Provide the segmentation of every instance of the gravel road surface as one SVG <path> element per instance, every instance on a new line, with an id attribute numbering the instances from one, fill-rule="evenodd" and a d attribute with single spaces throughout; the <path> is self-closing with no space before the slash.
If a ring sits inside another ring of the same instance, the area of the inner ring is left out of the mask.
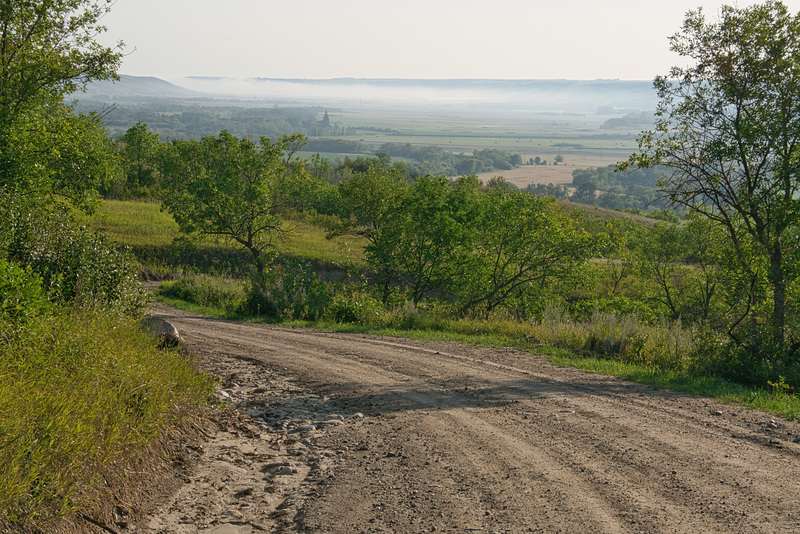
<path id="1" fill-rule="evenodd" d="M 174 324 L 199 362 L 223 378 L 218 394 L 242 412 L 241 422 L 220 431 L 197 455 L 197 468 L 179 494 L 139 529 L 144 533 L 163 532 L 233 534 L 254 532 L 409 533 L 440 532 L 524 533 L 800 533 L 800 425 L 758 412 L 700 397 L 658 390 L 612 378 L 553 366 L 545 358 L 516 350 L 476 348 L 454 343 L 425 343 L 393 338 L 345 334 L 216 320 L 156 304 L 153 313 Z"/>

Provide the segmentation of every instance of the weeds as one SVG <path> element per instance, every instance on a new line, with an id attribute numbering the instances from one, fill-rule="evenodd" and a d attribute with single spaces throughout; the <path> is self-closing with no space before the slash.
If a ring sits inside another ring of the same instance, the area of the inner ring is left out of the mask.
<path id="1" fill-rule="evenodd" d="M 26 326 L 0 344 L 0 530 L 14 526 L 21 528 L 35 520 L 40 524 L 49 518 L 88 508 L 97 499 L 109 466 L 124 454 L 129 458 L 158 436 L 164 427 L 179 416 L 173 407 L 207 401 L 211 391 L 211 380 L 200 374 L 184 356 L 155 349 L 153 342 L 142 333 L 134 321 L 121 322 L 117 314 L 73 309 L 57 315 L 50 314 L 31 319 Z"/>

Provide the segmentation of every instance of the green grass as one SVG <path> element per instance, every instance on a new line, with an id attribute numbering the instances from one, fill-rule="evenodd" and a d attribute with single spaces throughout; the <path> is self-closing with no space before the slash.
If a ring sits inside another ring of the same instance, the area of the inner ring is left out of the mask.
<path id="1" fill-rule="evenodd" d="M 318 226 L 300 221 L 287 221 L 286 226 L 288 232 L 279 244 L 282 253 L 296 258 L 318 262 L 342 265 L 364 265 L 364 249 L 365 243 L 364 239 L 356 236 L 341 236 L 330 240 L 326 238 L 326 231 Z"/>
<path id="2" fill-rule="evenodd" d="M 77 511 L 91 511 L 117 489 L 109 483 L 122 475 L 126 465 L 132 465 L 165 428 L 180 419 L 190 405 L 204 404 L 210 397 L 213 383 L 182 355 L 156 349 L 154 341 L 143 334 L 135 322 L 98 311 L 63 310 L 59 313 L 40 317 L 21 328 L 17 325 L 0 322 L 4 343 L 0 343 L 0 516 L 0 531 L 26 528 L 35 523 L 40 527 L 55 518 Z"/>
<path id="3" fill-rule="evenodd" d="M 134 201 L 119 201 L 107 200 L 102 202 L 97 213 L 91 216 L 79 215 L 79 222 L 96 229 L 104 229 L 112 239 L 131 248 L 143 268 L 166 275 L 170 271 L 182 270 L 237 274 L 242 272 L 242 264 L 248 261 L 247 253 L 231 240 L 204 240 L 189 248 L 176 247 L 173 242 L 179 234 L 177 225 L 169 213 L 162 211 L 159 203 Z M 284 233 L 276 236 L 275 242 L 283 255 L 298 259 L 337 265 L 364 265 L 364 240 L 353 236 L 345 236 L 327 240 L 325 229 L 307 222 L 290 220 L 284 224 Z"/>
<path id="4" fill-rule="evenodd" d="M 161 211 L 160 203 L 151 202 L 106 200 L 102 202 L 96 214 L 90 217 L 84 216 L 79 216 L 79 222 L 96 229 L 104 229 L 108 234 L 110 238 L 120 243 L 131 246 L 161 246 L 171 244 L 178 235 L 178 225 L 168 213 Z"/>

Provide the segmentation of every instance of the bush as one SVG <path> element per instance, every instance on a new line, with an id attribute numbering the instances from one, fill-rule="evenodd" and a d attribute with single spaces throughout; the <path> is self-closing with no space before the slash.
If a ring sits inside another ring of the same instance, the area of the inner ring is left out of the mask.
<path id="1" fill-rule="evenodd" d="M 375 325 L 380 317 L 381 306 L 380 302 L 368 294 L 354 290 L 353 292 L 338 294 L 333 297 L 326 311 L 325 316 L 330 319 L 338 323 L 357 323 L 367 326 L 371 326 Z"/>
<path id="2" fill-rule="evenodd" d="M 39 315 L 48 309 L 49 303 L 43 290 L 41 278 L 29 268 L 25 269 L 4 260 L 0 260 L 0 319 L 8 319 L 18 322 L 24 322 L 28 319 Z"/>
<path id="3" fill-rule="evenodd" d="M 333 296 L 326 284 L 320 280 L 309 264 L 298 262 L 284 267 L 280 266 L 260 278 L 252 280 L 242 307 L 244 313 L 278 319 L 316 320 L 322 317 Z"/>
<path id="4" fill-rule="evenodd" d="M 40 277 L 44 288 L 52 299 L 64 302 L 74 302 L 86 305 L 108 305 L 129 313 L 138 313 L 146 304 L 145 295 L 138 281 L 138 274 L 131 257 L 102 233 L 95 233 L 84 227 L 78 227 L 64 214 L 52 213 L 38 219 L 17 220 L 7 245 L 7 255 L 9 259 L 29 269 Z"/>

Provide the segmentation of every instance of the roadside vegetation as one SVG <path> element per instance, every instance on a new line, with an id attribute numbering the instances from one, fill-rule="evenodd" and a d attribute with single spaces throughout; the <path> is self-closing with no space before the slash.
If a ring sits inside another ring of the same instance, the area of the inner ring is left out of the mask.
<path id="1" fill-rule="evenodd" d="M 168 464 L 163 437 L 190 423 L 194 414 L 209 401 L 214 382 L 176 350 L 163 350 L 139 328 L 149 296 L 142 291 L 134 258 L 104 234 L 76 224 L 74 214 L 92 214 L 97 205 L 98 193 L 109 176 L 119 171 L 116 147 L 110 142 L 98 116 L 73 114 L 62 98 L 90 80 L 112 78 L 121 57 L 119 48 L 101 47 L 90 38 L 103 30 L 97 24 L 106 11 L 106 3 L 81 0 L 44 2 L 9 2 L 0 7 L 2 34 L 0 70 L 0 532 L 78 532 L 111 519 L 116 499 L 143 482 L 138 474 Z"/>
<path id="2" fill-rule="evenodd" d="M 690 13 L 682 30 L 672 40 L 673 50 L 699 64 L 655 80 L 661 99 L 654 131 L 641 134 L 638 151 L 613 174 L 608 168 L 577 173 L 571 204 L 564 188 L 519 190 L 500 176 L 481 183 L 475 172 L 521 164 L 515 155 L 487 148 L 448 161 L 459 171 L 422 172 L 407 160 L 443 155 L 398 143 L 339 161 L 299 155 L 308 140 L 297 132 L 253 139 L 224 131 L 194 139 L 163 141 L 142 122 L 111 140 L 98 116 L 75 113 L 62 99 L 90 80 L 114 78 L 121 49 L 100 47 L 90 39 L 107 4 L 90 0 L 55 1 L 43 12 L 22 1 L 0 11 L 4 25 L 37 41 L 42 54 L 0 64 L 0 415 L 0 530 L 47 530 L 62 517 L 89 517 L 124 483 L 119 475 L 147 455 L 158 439 L 208 400 L 213 384 L 182 354 L 159 348 L 138 328 L 149 296 L 140 287 L 139 278 L 162 280 L 157 296 L 171 304 L 231 318 L 520 348 L 547 355 L 555 362 L 769 410 L 793 419 L 800 415 L 800 259 L 797 162 L 800 136 L 796 98 L 800 69 L 791 47 L 800 41 L 800 20 L 774 1 L 743 9 L 724 7 L 719 22 L 706 23 L 700 11 Z M 661 203 L 644 218 L 633 198 L 652 204 L 659 190 Z M 770 48 L 759 51 L 752 43 L 754 34 Z M 67 58 L 58 43 L 75 43 Z"/>

